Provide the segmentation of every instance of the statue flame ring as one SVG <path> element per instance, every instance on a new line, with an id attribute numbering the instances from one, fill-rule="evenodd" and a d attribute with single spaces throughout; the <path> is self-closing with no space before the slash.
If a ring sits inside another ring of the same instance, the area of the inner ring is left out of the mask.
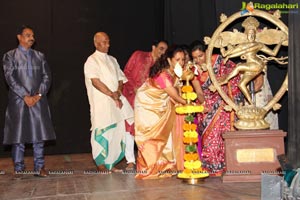
<path id="1" fill-rule="evenodd" d="M 238 12 L 225 19 L 221 24 L 215 31 L 209 42 L 206 54 L 206 65 L 209 75 L 214 86 L 221 96 L 231 109 L 235 110 L 239 120 L 235 123 L 235 127 L 239 129 L 264 129 L 269 128 L 269 124 L 264 120 L 264 118 L 267 112 L 274 107 L 276 107 L 277 102 L 279 101 L 288 89 L 288 75 L 286 75 L 284 80 L 280 88 L 270 101 L 265 105 L 261 108 L 254 106 L 244 106 L 236 105 L 228 96 L 222 89 L 220 85 L 215 76 L 212 66 L 212 53 L 215 46 L 216 42 L 225 28 L 229 25 L 234 21 L 240 18 L 251 16 L 256 16 L 267 20 L 278 27 L 283 32 L 288 36 L 288 29 L 286 25 L 280 20 L 278 16 L 259 10 L 254 10 L 251 12 L 249 12 L 241 16 L 241 12 Z"/>

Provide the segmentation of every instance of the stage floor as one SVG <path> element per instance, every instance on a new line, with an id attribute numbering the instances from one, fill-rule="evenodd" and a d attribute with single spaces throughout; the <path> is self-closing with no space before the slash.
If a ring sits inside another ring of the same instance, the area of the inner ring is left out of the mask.
<path id="1" fill-rule="evenodd" d="M 191 185 L 184 183 L 175 177 L 155 180 L 136 180 L 133 173 L 96 174 L 95 167 L 92 159 L 91 154 L 70 154 L 66 155 L 52 155 L 46 156 L 46 169 L 50 171 L 50 177 L 42 178 L 35 177 L 31 174 L 27 174 L 20 180 L 13 180 L 13 165 L 10 158 L 0 158 L 0 200 L 7 200 L 24 199 L 29 200 L 33 199 L 40 200 L 132 200 L 164 200 L 187 200 L 191 199 L 204 200 L 256 200 L 260 199 L 261 187 L 261 183 L 222 183 L 221 178 L 215 177 L 209 177 L 202 183 Z M 26 157 L 25 162 L 28 170 L 33 170 L 33 161 L 32 157 Z M 126 164 L 124 160 L 117 166 L 120 168 L 125 167 Z"/>

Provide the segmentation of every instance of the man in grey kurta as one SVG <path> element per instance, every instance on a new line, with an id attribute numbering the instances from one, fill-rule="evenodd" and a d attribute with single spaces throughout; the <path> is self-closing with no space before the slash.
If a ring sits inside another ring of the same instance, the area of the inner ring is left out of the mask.
<path id="1" fill-rule="evenodd" d="M 31 48 L 34 43 L 34 34 L 32 29 L 27 26 L 22 26 L 17 36 L 19 43 L 18 47 L 4 54 L 3 59 L 3 68 L 6 81 L 9 87 L 8 102 L 5 119 L 4 138 L 3 144 L 12 145 L 12 158 L 13 158 L 15 174 L 21 174 L 25 169 L 24 159 L 25 143 L 32 143 L 34 152 L 34 170 L 38 176 L 47 176 L 47 173 L 44 168 L 44 141 L 56 139 L 50 116 L 50 113 L 46 96 L 50 87 L 51 81 L 51 77 L 50 70 L 45 59 L 44 54 Z"/>

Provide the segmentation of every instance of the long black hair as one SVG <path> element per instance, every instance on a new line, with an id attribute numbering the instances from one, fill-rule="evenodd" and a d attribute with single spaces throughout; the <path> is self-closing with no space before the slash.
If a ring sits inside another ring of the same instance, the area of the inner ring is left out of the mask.
<path id="1" fill-rule="evenodd" d="M 165 54 L 162 55 L 154 64 L 150 69 L 149 72 L 149 77 L 152 78 L 156 76 L 164 69 L 168 69 L 170 67 L 168 62 L 168 58 L 173 58 L 177 52 L 184 52 L 183 48 L 181 46 L 173 45 L 172 47 L 168 48 L 168 49 Z"/>

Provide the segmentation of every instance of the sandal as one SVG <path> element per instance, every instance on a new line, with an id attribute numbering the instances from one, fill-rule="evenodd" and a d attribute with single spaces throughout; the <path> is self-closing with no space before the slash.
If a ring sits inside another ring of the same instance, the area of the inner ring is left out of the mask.
<path id="1" fill-rule="evenodd" d="M 135 164 L 133 163 L 128 163 L 126 168 L 124 169 L 127 170 L 134 170 L 135 168 Z"/>

